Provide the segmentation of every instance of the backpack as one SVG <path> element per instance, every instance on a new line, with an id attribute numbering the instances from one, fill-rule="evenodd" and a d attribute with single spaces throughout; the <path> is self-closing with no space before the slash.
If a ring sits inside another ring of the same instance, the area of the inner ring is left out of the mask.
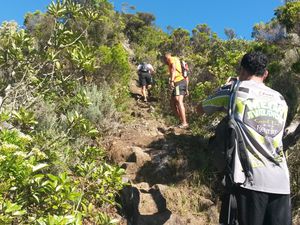
<path id="1" fill-rule="evenodd" d="M 141 62 L 141 68 L 140 66 L 139 72 L 148 73 L 149 73 L 149 70 L 147 65 L 144 61 L 142 64 Z"/>
<path id="2" fill-rule="evenodd" d="M 216 127 L 214 136 L 210 138 L 209 143 L 209 147 L 212 153 L 212 161 L 215 168 L 220 172 L 223 177 L 222 183 L 225 188 L 226 192 L 223 196 L 220 214 L 220 223 L 227 225 L 238 225 L 237 216 L 237 209 L 236 194 L 235 195 L 236 188 L 242 183 L 236 183 L 234 179 L 234 169 L 235 157 L 238 155 L 240 159 L 246 179 L 247 179 L 251 182 L 252 180 L 251 169 L 249 160 L 244 140 L 239 126 L 235 120 L 233 116 L 233 110 L 235 107 L 234 103 L 235 93 L 239 85 L 239 81 L 237 81 L 232 84 L 230 92 L 230 100 L 228 112 L 226 117 L 222 119 Z"/>
<path id="3" fill-rule="evenodd" d="M 215 134 L 209 141 L 209 147 L 212 152 L 213 166 L 226 178 L 223 181 L 224 186 L 230 188 L 234 186 L 238 186 L 242 183 L 236 183 L 234 180 L 234 157 L 238 154 L 245 174 L 245 178 L 251 181 L 252 180 L 250 163 L 248 157 L 246 148 L 241 131 L 238 124 L 234 119 L 229 116 L 226 116 L 220 121 L 215 130 Z"/>
<path id="4" fill-rule="evenodd" d="M 220 172 L 233 178 L 234 160 L 234 154 L 239 154 L 241 161 L 242 166 L 245 173 L 245 178 L 251 179 L 251 174 L 250 164 L 246 150 L 246 148 L 240 128 L 233 116 L 233 112 L 232 112 L 235 107 L 234 102 L 235 94 L 235 90 L 238 89 L 239 83 L 238 81 L 231 84 L 230 96 L 230 100 L 228 112 L 226 116 L 219 122 L 215 130 L 214 134 L 209 140 L 209 147 L 211 150 L 214 163 L 214 167 Z"/>
<path id="5" fill-rule="evenodd" d="M 188 77 L 189 73 L 189 69 L 188 65 L 184 60 L 180 60 L 181 68 L 183 77 L 186 78 Z"/>

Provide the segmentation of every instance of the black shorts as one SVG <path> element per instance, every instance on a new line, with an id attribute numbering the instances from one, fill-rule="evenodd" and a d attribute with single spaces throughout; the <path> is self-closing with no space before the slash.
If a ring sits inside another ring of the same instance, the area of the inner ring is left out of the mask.
<path id="1" fill-rule="evenodd" d="M 152 77 L 149 73 L 140 73 L 139 76 L 139 80 L 140 86 L 152 85 L 153 82 Z"/>
<path id="2" fill-rule="evenodd" d="M 290 195 L 277 194 L 267 193 L 249 190 L 244 188 L 238 188 L 237 193 L 237 206 L 239 225 L 291 225 L 291 210 Z"/>
<path id="3" fill-rule="evenodd" d="M 175 96 L 186 95 L 187 89 L 187 83 L 185 79 L 184 79 L 180 81 L 175 83 L 174 86 L 175 86 L 172 93 L 172 96 Z"/>

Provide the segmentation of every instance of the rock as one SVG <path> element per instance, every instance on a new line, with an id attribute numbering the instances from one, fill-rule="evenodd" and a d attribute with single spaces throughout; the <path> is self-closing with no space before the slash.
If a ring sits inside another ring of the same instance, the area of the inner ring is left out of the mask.
<path id="1" fill-rule="evenodd" d="M 121 169 L 122 168 L 126 170 L 126 174 L 135 174 L 138 170 L 138 165 L 137 167 L 136 163 L 129 162 L 125 162 L 121 165 Z"/>
<path id="2" fill-rule="evenodd" d="M 133 111 L 131 114 L 131 116 L 141 118 L 142 116 L 141 112 L 139 112 Z"/>
<path id="3" fill-rule="evenodd" d="M 161 127 L 157 127 L 157 131 L 162 134 L 165 134 L 167 132 L 165 128 Z"/>
<path id="4" fill-rule="evenodd" d="M 5 129 L 9 129 L 9 130 L 13 129 L 13 126 L 12 125 L 5 122 L 1 122 L 0 125 L 0 130 Z"/>
<path id="5" fill-rule="evenodd" d="M 285 52 L 284 60 L 281 61 L 281 65 L 284 66 L 288 68 L 290 67 L 299 60 L 299 55 L 297 49 L 289 49 L 289 50 Z"/>
<path id="6" fill-rule="evenodd" d="M 128 158 L 127 157 L 127 162 L 133 162 L 137 164 L 139 166 L 141 166 L 145 164 L 146 162 L 151 161 L 151 159 L 150 155 L 144 152 L 141 148 L 137 147 L 132 147 L 132 152 Z"/>
<path id="7" fill-rule="evenodd" d="M 287 36 L 287 37 L 290 42 L 289 44 L 294 45 L 300 46 L 300 38 L 298 34 L 296 33 L 289 33 Z"/>
<path id="8" fill-rule="evenodd" d="M 159 211 L 158 204 L 157 206 L 156 202 L 151 193 L 144 193 L 140 195 L 139 211 L 140 215 L 152 215 L 158 213 Z"/>
<path id="9" fill-rule="evenodd" d="M 133 185 L 138 188 L 141 192 L 148 192 L 150 188 L 149 184 L 145 182 L 143 182 Z"/>
<path id="10" fill-rule="evenodd" d="M 149 113 L 154 113 L 155 112 L 155 108 L 152 106 L 151 105 L 147 111 Z"/>
<path id="11" fill-rule="evenodd" d="M 145 182 L 134 185 L 125 187 L 120 194 L 120 203 L 122 207 L 124 213 L 129 222 L 133 225 L 160 224 L 165 224 L 161 221 L 167 221 L 172 213 L 166 208 L 166 200 L 161 193 L 159 189 L 149 189 L 149 185 Z"/>
<path id="12" fill-rule="evenodd" d="M 297 142 L 300 138 L 300 119 L 298 118 L 291 122 L 291 124 L 286 128 L 285 132 L 285 136 L 283 140 L 283 146 L 284 150 L 286 150 L 290 147 L 296 144 Z"/>
<path id="13" fill-rule="evenodd" d="M 188 224 L 187 221 L 186 221 L 179 216 L 177 215 L 172 214 L 170 218 L 168 220 L 164 225 L 186 225 Z"/>
<path id="14" fill-rule="evenodd" d="M 139 215 L 137 219 L 137 223 L 133 225 L 164 225 L 169 221 L 171 216 L 171 212 L 170 211 L 166 211 L 166 212 L 154 214 L 155 215 Z M 178 224 L 179 223 L 171 223 L 174 224 L 183 225 L 182 223 Z"/>
<path id="15" fill-rule="evenodd" d="M 203 197 L 202 196 L 199 200 L 199 210 L 201 211 L 205 211 L 207 210 L 215 204 L 209 199 L 207 199 Z"/>
<path id="16" fill-rule="evenodd" d="M 143 182 L 123 189 L 121 196 L 123 209 L 127 219 L 130 225 L 198 225 L 217 224 L 217 219 L 218 217 L 216 208 L 210 200 L 204 199 L 206 198 L 201 199 L 201 204 L 203 208 L 207 208 L 208 214 L 198 215 L 196 216 L 189 213 L 183 216 L 172 212 L 167 206 L 167 199 L 172 192 L 172 199 L 178 194 L 178 198 L 182 194 L 177 190 L 166 185 L 157 184 L 150 188 L 148 183 Z M 173 199 L 175 202 L 177 201 Z"/>
<path id="17" fill-rule="evenodd" d="M 111 145 L 109 150 L 108 153 L 109 153 L 108 155 L 109 157 L 112 161 L 117 163 L 126 161 L 126 159 L 130 156 L 131 152 L 130 148 L 128 146 L 124 146 L 124 143 L 121 141 L 114 141 Z"/>

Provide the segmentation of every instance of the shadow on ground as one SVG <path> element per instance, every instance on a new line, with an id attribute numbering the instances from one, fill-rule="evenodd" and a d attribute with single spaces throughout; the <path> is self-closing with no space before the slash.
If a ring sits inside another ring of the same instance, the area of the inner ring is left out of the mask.
<path id="1" fill-rule="evenodd" d="M 146 182 L 151 185 L 159 183 L 160 184 L 174 184 L 186 178 L 195 170 L 208 170 L 209 166 L 209 161 L 210 155 L 207 149 L 207 140 L 200 136 L 194 136 L 188 133 L 180 134 L 176 134 L 176 131 L 171 131 L 170 133 L 166 133 L 162 138 L 152 142 L 147 147 L 146 153 L 150 155 L 152 160 L 144 164 L 137 173 L 135 181 L 138 182 Z"/>

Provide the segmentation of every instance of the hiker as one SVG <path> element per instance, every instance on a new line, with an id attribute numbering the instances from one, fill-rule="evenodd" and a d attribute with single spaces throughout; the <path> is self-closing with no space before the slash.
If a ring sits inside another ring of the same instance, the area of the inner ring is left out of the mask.
<path id="1" fill-rule="evenodd" d="M 153 82 L 153 80 L 152 76 L 154 72 L 153 66 L 150 64 L 143 62 L 142 63 L 138 65 L 137 69 L 139 78 L 139 82 L 141 86 L 141 91 L 143 98 L 144 102 L 147 102 L 148 100 L 149 90 L 152 86 Z"/>
<path id="2" fill-rule="evenodd" d="M 235 148 L 238 149 L 237 154 L 233 156 L 232 177 L 233 184 L 235 185 L 234 193 L 236 200 L 237 217 L 238 223 L 232 223 L 228 222 L 228 218 L 220 218 L 220 223 L 226 225 L 230 224 L 249 225 L 291 225 L 290 184 L 289 173 L 282 144 L 282 138 L 288 110 L 287 104 L 281 94 L 265 85 L 264 82 L 268 75 L 267 64 L 267 58 L 263 53 L 254 51 L 244 55 L 241 61 L 237 81 L 229 80 L 227 85 L 223 86 L 207 99 L 198 106 L 198 112 L 203 113 L 211 114 L 217 111 L 227 110 L 232 111 L 232 117 L 236 123 L 237 129 L 240 135 L 236 136 Z M 247 162 L 243 161 L 247 158 Z M 248 168 L 244 166 L 248 164 Z"/>
<path id="3" fill-rule="evenodd" d="M 170 53 L 166 53 L 164 58 L 165 62 L 168 66 L 170 75 L 170 86 L 172 90 L 172 93 L 170 103 L 173 110 L 178 117 L 180 119 L 181 123 L 178 128 L 187 128 L 188 126 L 186 115 L 185 108 L 183 100 L 184 100 L 184 96 L 188 94 L 187 89 L 187 83 L 188 79 L 185 79 L 182 72 L 180 59 L 177 57 L 173 57 Z"/>

